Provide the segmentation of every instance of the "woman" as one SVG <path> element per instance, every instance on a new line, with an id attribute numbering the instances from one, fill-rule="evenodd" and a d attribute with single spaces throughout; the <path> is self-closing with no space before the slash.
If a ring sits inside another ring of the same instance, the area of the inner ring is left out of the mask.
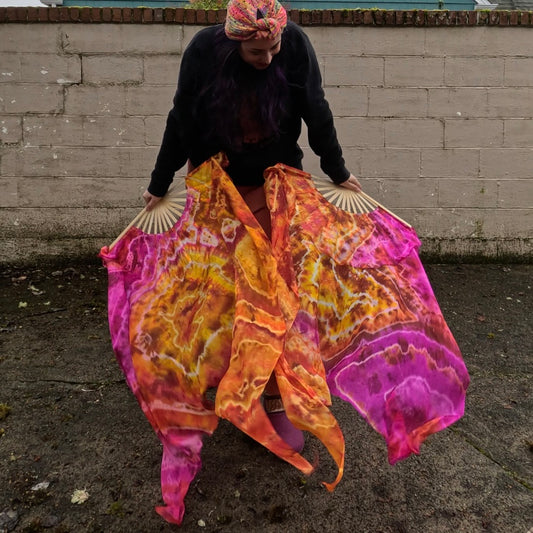
<path id="1" fill-rule="evenodd" d="M 270 214 L 266 206 L 263 186 L 265 169 L 280 162 L 301 170 L 303 153 L 298 145 L 302 119 L 306 123 L 311 147 L 320 158 L 323 171 L 336 183 L 356 191 L 360 190 L 359 181 L 346 169 L 335 131 L 332 115 L 321 85 L 321 77 L 315 53 L 307 37 L 297 25 L 287 21 L 286 11 L 277 0 L 233 0 L 228 3 L 226 25 L 206 28 L 195 36 L 183 55 L 178 86 L 173 107 L 169 114 L 161 148 L 150 184 L 144 196 L 149 211 L 165 195 L 176 171 L 189 161 L 189 169 L 196 167 L 219 152 L 225 152 L 229 162 L 226 171 L 268 235 L 270 231 Z M 303 433 L 292 426 L 284 414 L 276 381 L 272 379 L 265 390 L 265 407 L 275 428 L 296 451 L 302 451 L 304 442 Z"/>
<path id="2" fill-rule="evenodd" d="M 322 441 L 339 468 L 335 481 L 324 485 L 331 491 L 343 476 L 344 438 L 330 407 L 332 393 L 352 404 L 386 440 L 391 464 L 417 452 L 425 437 L 448 426 L 463 415 L 468 375 L 457 346 L 441 314 L 417 255 L 419 242 L 414 232 L 380 209 L 357 217 L 336 208 L 324 199 L 301 168 L 302 153 L 297 143 L 303 119 L 307 124 L 310 146 L 320 157 L 322 170 L 335 182 L 358 192 L 359 181 L 346 169 L 328 105 L 324 97 L 316 58 L 308 39 L 298 27 L 286 21 L 285 11 L 276 0 L 229 0 L 226 25 L 200 30 L 184 53 L 177 90 L 152 179 L 143 197 L 151 210 L 166 193 L 176 171 L 189 161 L 186 209 L 171 230 L 151 236 L 133 227 L 102 254 L 109 272 L 109 320 L 114 350 L 130 386 L 164 446 L 161 477 L 164 506 L 156 509 L 168 522 L 181 523 L 184 511 L 184 497 L 201 464 L 202 437 L 215 431 L 219 418 L 225 418 L 281 458 L 308 474 L 314 467 L 300 454 L 304 444 L 303 429 Z M 217 389 L 214 405 L 205 397 L 208 389 Z"/>

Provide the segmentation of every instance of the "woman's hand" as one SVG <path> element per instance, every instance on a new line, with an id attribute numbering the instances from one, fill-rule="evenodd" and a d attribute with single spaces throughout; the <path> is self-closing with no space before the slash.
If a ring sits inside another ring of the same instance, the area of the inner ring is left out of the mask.
<path id="1" fill-rule="evenodd" d="M 354 191 L 359 193 L 362 189 L 362 188 L 359 182 L 356 177 L 352 174 L 350 174 L 350 177 L 344 182 L 340 184 L 341 186 Z"/>
<path id="2" fill-rule="evenodd" d="M 163 197 L 158 197 L 153 195 L 146 190 L 143 194 L 143 198 L 146 204 L 146 208 L 148 212 L 149 211 L 152 210 L 155 206 L 162 198 Z"/>

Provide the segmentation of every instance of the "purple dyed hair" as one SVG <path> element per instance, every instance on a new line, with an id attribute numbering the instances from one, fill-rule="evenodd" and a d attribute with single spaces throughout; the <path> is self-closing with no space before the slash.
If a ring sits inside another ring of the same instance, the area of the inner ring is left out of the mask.
<path id="1" fill-rule="evenodd" d="M 280 132 L 280 123 L 287 112 L 288 104 L 288 84 L 282 66 L 281 53 L 275 56 L 269 68 L 263 71 L 259 71 L 243 62 L 238 51 L 240 42 L 227 39 L 222 26 L 215 36 L 215 49 L 217 69 L 214 75 L 213 82 L 201 92 L 199 101 L 204 104 L 213 128 L 208 133 L 208 137 L 218 139 L 226 149 L 239 150 L 242 146 L 242 133 L 240 123 L 241 104 L 247 95 L 255 95 L 258 106 L 258 113 L 266 135 L 276 137 Z"/>

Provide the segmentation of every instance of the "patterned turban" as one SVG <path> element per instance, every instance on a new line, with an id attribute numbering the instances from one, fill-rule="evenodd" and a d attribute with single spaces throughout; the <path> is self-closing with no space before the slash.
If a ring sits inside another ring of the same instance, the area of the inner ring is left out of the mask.
<path id="1" fill-rule="evenodd" d="M 275 38 L 281 34 L 287 23 L 287 15 L 285 10 L 278 0 L 230 0 L 227 7 L 227 12 L 225 26 L 225 33 L 229 39 L 241 41 L 257 38 Z"/>

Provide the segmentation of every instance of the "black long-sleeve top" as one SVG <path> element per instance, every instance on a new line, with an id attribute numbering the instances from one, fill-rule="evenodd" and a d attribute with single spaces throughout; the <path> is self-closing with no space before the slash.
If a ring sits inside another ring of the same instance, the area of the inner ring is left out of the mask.
<path id="1" fill-rule="evenodd" d="M 197 166 L 220 151 L 224 151 L 229 160 L 228 173 L 236 185 L 259 185 L 263 183 L 263 171 L 268 167 L 280 162 L 301 170 L 303 154 L 297 142 L 301 132 L 302 118 L 307 125 L 310 148 L 319 156 L 322 170 L 336 183 L 342 183 L 349 177 L 338 141 L 330 108 L 321 85 L 321 76 L 315 53 L 309 39 L 296 24 L 289 22 L 282 35 L 280 52 L 272 59 L 281 65 L 288 83 L 288 109 L 281 120 L 278 135 L 265 145 L 261 144 L 236 150 L 228 147 L 208 131 L 214 131 L 206 122 L 213 118 L 207 114 L 199 119 L 192 110 L 198 109 L 198 97 L 211 82 L 216 70 L 215 36 L 221 26 L 211 26 L 197 33 L 183 54 L 177 89 L 173 103 L 173 107 L 169 113 L 162 143 L 148 189 L 154 196 L 164 196 L 176 172 L 190 159 L 193 166 Z M 245 68 L 253 69 L 239 58 Z"/>

